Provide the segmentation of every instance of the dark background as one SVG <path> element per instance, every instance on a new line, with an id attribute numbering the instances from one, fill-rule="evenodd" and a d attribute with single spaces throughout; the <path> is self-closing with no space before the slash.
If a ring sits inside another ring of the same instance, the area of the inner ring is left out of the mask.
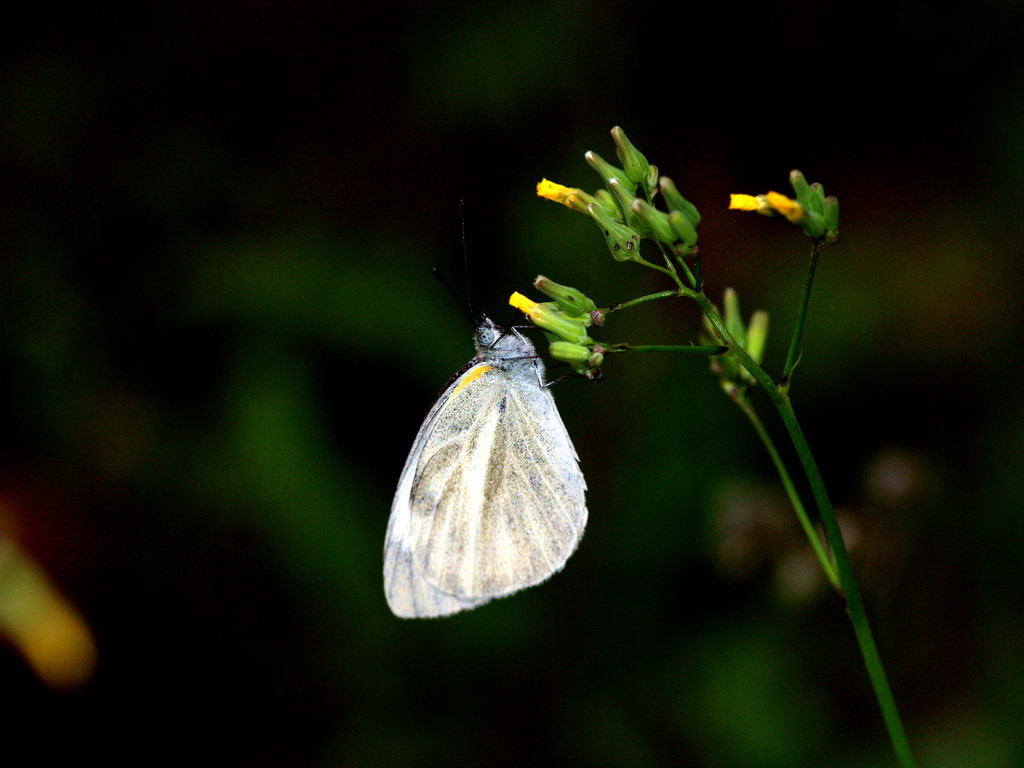
<path id="1" fill-rule="evenodd" d="M 1024 8 L 1013 2 L 770 2 L 753 5 L 628 2 L 414 3 L 208 2 L 114 6 L 30 4 L 0 30 L 0 491 L 4 529 L 82 613 L 95 636 L 100 660 L 91 681 L 74 691 L 49 691 L 10 645 L 0 645 L 0 688 L 8 705 L 0 762 L 41 767 L 90 757 L 108 765 L 296 766 L 585 765 L 644 766 L 879 766 L 895 764 L 842 606 L 823 587 L 759 443 L 699 360 L 672 356 L 615 358 L 602 385 L 567 380 L 555 393 L 590 484 L 588 534 L 563 573 L 544 586 L 448 620 L 412 622 L 393 619 L 381 594 L 381 549 L 392 493 L 408 449 L 434 393 L 471 354 L 471 324 L 429 270 L 436 266 L 461 287 L 467 261 L 474 307 L 510 323 L 507 296 L 541 273 L 583 289 L 603 306 L 667 287 L 657 274 L 611 260 L 597 231 L 584 217 L 532 196 L 541 176 L 592 190 L 599 182 L 581 157 L 588 148 L 614 160 L 608 129 L 617 123 L 702 211 L 701 244 L 709 293 L 736 286 L 746 310 L 766 308 L 775 324 L 767 365 L 780 370 L 809 251 L 795 226 L 725 210 L 728 192 L 788 191 L 787 173 L 796 166 L 841 199 L 843 242 L 823 257 L 792 397 L 844 521 L 884 661 L 919 759 L 927 766 L 1008 766 L 1022 763 L 1022 480 L 1020 188 L 1024 173 Z M 700 333 L 695 305 L 667 301 L 615 316 L 602 339 L 686 344 Z"/>

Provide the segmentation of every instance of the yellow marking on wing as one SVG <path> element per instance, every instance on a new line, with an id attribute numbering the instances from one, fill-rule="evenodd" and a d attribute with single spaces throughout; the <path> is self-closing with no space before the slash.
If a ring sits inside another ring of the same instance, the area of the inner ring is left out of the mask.
<path id="1" fill-rule="evenodd" d="M 489 371 L 494 370 L 493 366 L 483 365 L 472 369 L 465 374 L 463 378 L 452 392 L 450 397 L 454 397 L 458 392 L 470 384 L 485 373 Z"/>

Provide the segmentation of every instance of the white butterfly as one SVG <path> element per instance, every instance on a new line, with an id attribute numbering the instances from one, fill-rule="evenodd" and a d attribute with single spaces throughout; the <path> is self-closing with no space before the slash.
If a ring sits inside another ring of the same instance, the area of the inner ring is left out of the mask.
<path id="1" fill-rule="evenodd" d="M 579 544 L 588 516 L 584 495 L 586 487 L 575 450 L 543 378 L 544 368 L 529 340 L 513 330 L 509 334 L 485 317 L 474 334 L 477 354 L 453 379 L 438 397 L 420 429 L 403 470 L 392 507 L 384 549 L 384 586 L 388 604 L 395 615 L 406 618 L 442 616 L 473 608 L 541 582 L 560 570 Z"/>

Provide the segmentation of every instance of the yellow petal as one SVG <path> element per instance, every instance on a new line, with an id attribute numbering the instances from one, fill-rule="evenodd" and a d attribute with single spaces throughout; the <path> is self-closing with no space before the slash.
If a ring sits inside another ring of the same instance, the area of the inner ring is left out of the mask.
<path id="1" fill-rule="evenodd" d="M 560 203 L 576 210 L 585 212 L 586 208 L 585 193 L 576 188 L 570 188 L 543 178 L 537 185 L 536 191 L 538 196 Z"/>
<path id="2" fill-rule="evenodd" d="M 555 182 L 550 181 L 545 178 L 538 183 L 536 189 L 537 195 L 549 199 L 557 200 L 571 189 Z"/>
<path id="3" fill-rule="evenodd" d="M 745 194 L 730 194 L 729 210 L 753 211 L 757 211 L 759 207 L 759 202 L 757 197 Z"/>
<path id="4" fill-rule="evenodd" d="M 537 302 L 532 300 L 518 292 L 514 292 L 510 297 L 509 304 L 513 307 L 521 311 L 529 316 L 532 310 L 537 306 Z"/>
<path id="5" fill-rule="evenodd" d="M 768 203 L 779 213 L 793 223 L 800 223 L 805 217 L 805 211 L 801 204 L 780 193 L 773 191 L 769 191 L 765 196 Z"/>

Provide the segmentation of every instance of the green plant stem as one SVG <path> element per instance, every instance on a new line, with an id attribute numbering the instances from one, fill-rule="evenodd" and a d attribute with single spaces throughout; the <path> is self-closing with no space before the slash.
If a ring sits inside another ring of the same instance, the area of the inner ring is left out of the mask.
<path id="1" fill-rule="evenodd" d="M 903 768 L 914 768 L 915 764 L 894 698 L 871 631 L 863 601 L 853 573 L 847 552 L 832 504 L 817 466 L 789 399 L 787 383 L 776 385 L 762 368 L 734 340 L 725 324 L 705 294 L 699 292 L 694 298 L 729 351 L 755 378 L 762 386 L 782 418 L 801 463 L 820 514 L 839 575 L 841 590 L 860 650 L 897 758 Z"/>
<path id="2" fill-rule="evenodd" d="M 661 272 L 671 277 L 676 284 L 681 288 L 685 288 L 684 287 L 676 271 L 673 269 L 652 263 L 644 259 L 637 254 L 632 257 L 632 261 L 634 262 Z"/>
<path id="3" fill-rule="evenodd" d="M 606 314 L 613 311 L 619 311 L 625 309 L 647 302 L 661 299 L 678 297 L 682 295 L 689 295 L 689 293 L 683 294 L 678 290 L 669 290 L 638 297 L 638 298 L 616 304 L 604 311 Z"/>
<path id="4" fill-rule="evenodd" d="M 673 247 L 672 253 L 680 269 L 686 277 L 691 287 L 696 288 L 699 282 L 699 277 L 694 274 L 686 263 L 684 258 L 676 252 Z M 672 260 L 669 255 L 664 244 L 659 241 L 657 245 L 663 256 L 667 264 L 671 266 Z M 696 265 L 699 267 L 699 263 Z"/>
<path id="5" fill-rule="evenodd" d="M 780 381 L 780 385 L 788 388 L 794 370 L 799 361 L 801 352 L 802 336 L 805 320 L 818 259 L 826 243 L 825 238 L 819 238 L 813 241 L 811 256 L 800 306 L 794 327 L 786 360 Z"/>
<path id="6" fill-rule="evenodd" d="M 687 278 L 691 286 L 698 290 L 699 290 L 700 279 L 699 270 L 699 263 L 697 264 L 698 270 L 696 275 L 692 272 L 682 257 L 678 257 L 677 261 Z"/>
<path id="7" fill-rule="evenodd" d="M 847 610 L 895 751 L 902 767 L 913 768 L 915 762 L 902 723 L 868 620 L 865 608 L 834 511 L 822 478 L 788 396 L 781 388 L 774 388 L 777 396 L 773 400 L 789 432 L 816 501 L 837 566 Z"/>
<path id="8" fill-rule="evenodd" d="M 656 352 L 686 353 L 709 356 L 721 354 L 727 351 L 727 347 L 720 345 L 701 346 L 697 345 L 633 345 L 626 343 L 612 344 L 609 351 Z"/>
<path id="9" fill-rule="evenodd" d="M 839 578 L 833 563 L 823 546 L 818 533 L 809 518 L 791 477 L 771 437 L 746 394 L 738 393 L 734 399 L 747 417 L 763 444 L 778 474 L 800 523 L 821 566 L 828 580 L 838 592 L 841 588 Z"/>

